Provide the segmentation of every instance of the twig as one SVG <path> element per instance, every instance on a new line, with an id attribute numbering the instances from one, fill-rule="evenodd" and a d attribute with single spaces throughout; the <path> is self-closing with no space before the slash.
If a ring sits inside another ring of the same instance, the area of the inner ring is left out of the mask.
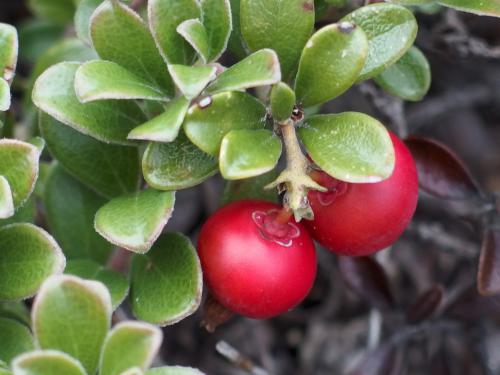
<path id="1" fill-rule="evenodd" d="M 220 354 L 231 363 L 237 367 L 245 371 L 250 374 L 255 375 L 271 375 L 264 369 L 253 364 L 251 360 L 243 355 L 235 348 L 225 341 L 219 341 L 216 345 L 216 351 Z"/>

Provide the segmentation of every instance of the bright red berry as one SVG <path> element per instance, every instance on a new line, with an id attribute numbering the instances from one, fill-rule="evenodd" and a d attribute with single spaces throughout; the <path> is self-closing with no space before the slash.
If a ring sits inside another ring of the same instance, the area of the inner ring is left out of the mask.
<path id="1" fill-rule="evenodd" d="M 320 172 L 318 182 L 329 190 L 327 192 L 311 191 L 308 196 L 314 215 L 314 220 L 304 222 L 307 228 L 315 240 L 333 252 L 344 255 L 355 256 L 363 256 L 368 255 L 387 247 L 396 241 L 410 222 L 416 207 L 418 196 L 418 181 L 415 163 L 411 154 L 402 141 L 390 132 L 395 152 L 395 166 L 393 174 L 387 179 L 378 183 L 364 183 L 358 184 L 342 182 L 329 176 L 325 172 Z"/>
<path id="2" fill-rule="evenodd" d="M 232 203 L 222 208 L 209 218 L 203 226 L 198 240 L 198 249 L 205 280 L 213 296 L 226 308 L 241 315 L 253 318 L 269 318 L 288 311 L 302 301 L 308 293 L 314 281 L 316 273 L 316 255 L 313 242 L 309 234 L 301 224 L 296 223 L 288 216 L 284 218 L 280 214 L 281 207 L 272 203 L 253 200 L 246 200 Z"/>

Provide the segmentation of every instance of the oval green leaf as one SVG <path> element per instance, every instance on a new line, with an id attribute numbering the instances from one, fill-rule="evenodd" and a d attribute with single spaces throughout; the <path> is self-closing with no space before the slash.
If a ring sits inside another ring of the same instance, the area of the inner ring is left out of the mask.
<path id="1" fill-rule="evenodd" d="M 140 173 L 138 151 L 136 147 L 112 145 L 98 141 L 91 137 L 84 135 L 61 123 L 45 114 L 40 114 L 40 128 L 50 152 L 61 164 L 65 169 L 91 189 L 106 197 L 112 198 L 123 194 L 132 192 L 137 190 L 139 183 Z"/>
<path id="2" fill-rule="evenodd" d="M 212 66 L 197 66 L 175 65 L 169 65 L 168 68 L 173 80 L 183 95 L 190 99 L 197 97 L 205 88 L 208 84 L 216 78 L 216 67 Z"/>
<path id="3" fill-rule="evenodd" d="M 75 75 L 80 63 L 60 63 L 50 68 L 41 75 L 36 82 L 33 92 L 33 101 L 38 108 L 65 124 L 84 134 L 91 136 L 103 142 L 122 144 L 132 143 L 126 139 L 128 132 L 135 127 L 144 122 L 144 115 L 136 104 L 130 102 L 116 101 L 102 101 L 84 104 L 80 103 L 75 95 L 74 82 Z"/>
<path id="4" fill-rule="evenodd" d="M 230 130 L 245 129 L 262 129 L 265 125 L 266 109 L 260 101 L 248 94 L 241 92 L 225 92 L 206 97 L 201 99 L 189 109 L 183 126 L 187 136 L 192 142 L 202 150 L 207 153 L 214 156 L 218 155 L 222 139 Z"/>
<path id="5" fill-rule="evenodd" d="M 251 50 L 255 51 L 264 48 L 273 49 L 278 55 L 284 80 L 290 79 L 297 68 L 297 64 L 302 51 L 313 30 L 315 17 L 314 12 L 314 2 L 310 0 L 291 0 L 287 1 L 265 0 L 241 0 L 240 11 L 241 32 L 246 43 Z"/>
<path id="6" fill-rule="evenodd" d="M 113 310 L 115 310 L 123 301 L 128 294 L 129 286 L 128 281 L 124 275 L 106 268 L 100 264 L 88 259 L 77 259 L 68 261 L 65 271 L 66 274 L 77 276 L 84 279 L 99 281 L 105 285 L 110 293 Z"/>
<path id="7" fill-rule="evenodd" d="M 459 10 L 481 15 L 488 15 L 493 16 L 500 17 L 500 1 L 496 0 L 441 0 L 437 2 L 440 3 L 439 4 L 454 8 Z"/>
<path id="8" fill-rule="evenodd" d="M 303 50 L 295 84 L 296 99 L 305 107 L 309 107 L 323 103 L 338 96 L 347 90 L 357 79 L 365 63 L 368 49 L 368 43 L 365 33 L 359 27 L 347 22 L 327 26 L 321 29 L 310 38 Z"/>
<path id="9" fill-rule="evenodd" d="M 199 5 L 197 0 L 148 0 L 148 17 L 151 31 L 158 47 L 165 61 L 171 64 L 189 64 L 193 62 L 195 54 L 192 48 L 177 32 L 177 27 L 186 20 L 199 18 L 201 14 Z"/>
<path id="10" fill-rule="evenodd" d="M 216 61 L 226 49 L 227 45 L 232 29 L 232 25 L 231 8 L 229 0 L 200 0 L 201 12 L 201 20 L 206 30 L 208 43 L 208 57 L 207 61 Z"/>
<path id="11" fill-rule="evenodd" d="M 46 19 L 59 24 L 66 24 L 71 21 L 72 18 L 75 11 L 75 2 L 71 0 L 29 0 L 28 4 L 32 12 L 39 17 Z"/>
<path id="12" fill-rule="evenodd" d="M 104 344 L 101 360 L 99 375 L 121 375 L 124 371 L 134 368 L 145 370 L 150 366 L 158 351 L 161 345 L 163 336 L 162 332 L 159 328 L 145 323 L 139 322 L 126 321 L 116 325 L 108 335 Z"/>
<path id="13" fill-rule="evenodd" d="M 7 180 L 10 187 L 14 205 L 16 208 L 21 206 L 27 201 L 34 189 L 38 175 L 40 151 L 37 147 L 29 143 L 19 141 L 10 139 L 0 139 L 0 176 L 2 176 Z"/>
<path id="14" fill-rule="evenodd" d="M 250 199 L 255 199 L 268 201 L 278 203 L 279 198 L 275 189 L 265 189 L 264 187 L 275 181 L 278 176 L 278 171 L 275 169 L 270 172 L 256 177 L 240 180 L 228 181 L 221 198 L 221 205 L 225 205 L 234 201 Z"/>
<path id="15" fill-rule="evenodd" d="M 78 38 L 83 42 L 91 46 L 90 25 L 90 20 L 92 15 L 95 11 L 97 7 L 101 4 L 103 0 L 80 0 L 77 6 L 76 11 L 74 15 L 74 21 L 75 31 Z"/>
<path id="16" fill-rule="evenodd" d="M 183 319 L 196 311 L 200 304 L 202 291 L 202 273 L 200 263 L 195 249 L 188 238 L 179 233 L 170 233 L 161 236 L 148 254 L 134 256 L 132 263 L 131 278 L 131 300 L 133 313 L 140 319 L 161 326 L 173 324 Z"/>
<path id="17" fill-rule="evenodd" d="M 430 87 L 431 81 L 431 73 L 429 64 L 424 54 L 416 47 L 412 47 L 402 58 L 379 75 L 374 78 L 375 82 L 387 92 L 393 95 L 409 101 L 419 101 L 426 95 Z"/>
<path id="18" fill-rule="evenodd" d="M 35 345 L 33 337 L 28 327 L 18 321 L 2 317 L 0 317 L 0 337 L 2 338 L 0 342 L 0 360 L 9 363 L 15 356 L 34 349 Z"/>
<path id="19" fill-rule="evenodd" d="M 131 72 L 144 79 L 154 86 L 162 89 L 168 95 L 172 96 L 175 92 L 173 85 L 163 60 L 157 48 L 154 40 L 147 26 L 140 16 L 131 9 L 119 1 L 107 0 L 98 7 L 91 19 L 91 35 L 93 47 L 102 59 L 115 62 Z"/>
<path id="20" fill-rule="evenodd" d="M 62 352 L 54 350 L 39 350 L 24 354 L 16 358 L 13 363 L 13 375 L 53 375 L 57 374 L 72 375 L 86 375 L 87 373 L 79 361 Z"/>
<path id="21" fill-rule="evenodd" d="M 196 51 L 198 55 L 201 59 L 203 63 L 209 62 L 209 42 L 208 35 L 207 31 L 205 27 L 199 19 L 191 19 L 183 22 L 177 27 L 177 31 L 192 47 Z"/>
<path id="22" fill-rule="evenodd" d="M 138 99 L 166 101 L 167 97 L 162 93 L 160 89 L 152 85 L 147 81 L 115 63 L 108 61 L 97 60 L 84 63 L 77 71 L 75 77 L 75 90 L 78 98 L 81 103 L 85 103 L 98 100 L 113 99 Z"/>
<path id="23" fill-rule="evenodd" d="M 175 200 L 174 192 L 162 192 L 151 189 L 147 189 L 139 192 L 116 198 L 98 210 L 95 219 L 95 230 L 110 242 L 116 245 L 137 253 L 144 253 L 148 251 L 161 233 L 172 214 Z"/>
<path id="24" fill-rule="evenodd" d="M 299 136 L 311 158 L 320 168 L 333 177 L 343 181 L 355 183 L 373 183 L 381 181 L 387 178 L 392 174 L 395 159 L 393 146 L 387 130 L 379 121 L 365 114 L 353 112 L 346 112 L 338 114 L 313 116 L 305 121 L 303 127 L 299 129 Z"/>
<path id="25" fill-rule="evenodd" d="M 131 139 L 156 141 L 157 142 L 173 142 L 177 137 L 189 107 L 190 101 L 184 97 L 178 97 L 167 104 L 163 113 L 134 129 L 129 133 L 128 138 Z"/>
<path id="26" fill-rule="evenodd" d="M 270 96 L 270 100 L 271 112 L 274 119 L 278 121 L 286 121 L 292 114 L 293 109 L 295 105 L 296 99 L 295 93 L 286 83 L 280 82 L 275 85 L 272 88 Z"/>
<path id="27" fill-rule="evenodd" d="M 281 155 L 282 149 L 282 145 L 280 139 L 274 135 L 272 131 L 263 129 L 261 130 L 233 130 L 226 134 L 222 141 L 219 159 L 219 164 L 222 176 L 226 179 L 231 180 L 241 179 L 253 177 L 263 174 L 273 169 L 276 165 Z"/>
<path id="28" fill-rule="evenodd" d="M 100 207 L 105 204 L 106 200 L 73 178 L 58 165 L 53 168 L 46 182 L 46 186 L 44 190 L 43 201 L 47 220 L 52 233 L 62 248 L 65 255 L 68 259 L 81 258 L 88 258 L 103 263 L 107 260 L 112 249 L 111 245 L 95 232 L 93 224 L 95 214 Z"/>
<path id="29" fill-rule="evenodd" d="M 199 184 L 216 173 L 218 169 L 218 163 L 216 158 L 202 151 L 188 140 L 182 132 L 173 143 L 150 143 L 147 148 L 143 156 L 142 167 L 144 178 L 151 187 L 161 190 L 177 190 L 189 188 Z"/>
<path id="30" fill-rule="evenodd" d="M 369 47 L 367 59 L 362 71 L 359 76 L 358 81 L 364 80 L 375 76 L 400 59 L 411 46 L 416 38 L 418 27 L 415 17 L 412 12 L 405 7 L 393 4 L 383 3 L 378 3 L 362 7 L 347 15 L 342 20 L 352 22 L 362 28 L 368 38 L 369 43 Z"/>
<path id="31" fill-rule="evenodd" d="M 35 300 L 32 311 L 33 331 L 41 349 L 55 349 L 66 353 L 79 360 L 89 374 L 94 374 L 97 368 L 102 345 L 109 329 L 112 309 L 110 295 L 105 286 L 100 282 L 84 280 L 74 276 L 62 275 L 51 277 L 44 282 Z"/>
<path id="32" fill-rule="evenodd" d="M 61 249 L 53 238 L 43 230 L 31 224 L 25 223 L 7 225 L 0 229 L 0 300 L 6 300 L 23 299 L 33 296 L 46 278 L 54 274 L 62 273 L 65 266 L 65 259 Z"/>
<path id="33" fill-rule="evenodd" d="M 245 58 L 220 74 L 214 82 L 207 88 L 207 92 L 211 94 L 224 91 L 237 91 L 255 87 L 270 85 L 277 83 L 281 80 L 281 72 L 278 57 L 274 51 L 269 49 L 263 49 Z"/>

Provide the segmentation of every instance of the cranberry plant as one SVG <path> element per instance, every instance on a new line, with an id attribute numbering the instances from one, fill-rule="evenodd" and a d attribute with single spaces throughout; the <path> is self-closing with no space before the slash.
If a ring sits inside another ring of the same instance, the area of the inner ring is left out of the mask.
<path id="1" fill-rule="evenodd" d="M 0 23 L 0 110 L 8 114 L 0 117 L 4 139 L 0 140 L 0 335 L 0 374 L 199 374 L 196 369 L 175 367 L 149 368 L 163 338 L 158 326 L 173 325 L 199 310 L 205 280 L 211 295 L 207 298 L 205 326 L 212 329 L 232 312 L 255 318 L 269 318 L 288 311 L 306 298 L 316 276 L 316 255 L 312 239 L 339 256 L 339 267 L 353 290 L 371 300 L 369 277 L 387 279 L 373 259 L 349 257 L 370 255 L 393 244 L 405 229 L 414 213 L 418 194 L 416 168 L 424 191 L 446 199 L 489 200 L 450 151 L 429 139 L 410 138 L 404 143 L 377 119 L 361 112 L 323 113 L 322 106 L 355 86 L 371 79 L 387 93 L 407 101 L 420 101 L 430 88 L 431 76 L 428 60 L 414 44 L 418 28 L 413 9 L 435 4 L 479 14 L 500 16 L 500 7 L 496 0 L 394 0 L 361 6 L 324 25 L 321 20 L 335 1 L 289 0 L 155 0 L 143 1 L 93 0 L 30 0 L 33 13 L 60 26 L 49 31 L 57 36 L 70 21 L 76 35 L 56 43 L 37 60 L 20 105 L 24 124 L 20 125 L 9 111 L 19 40 L 15 28 Z M 175 211 L 175 191 L 195 187 L 218 173 L 228 182 L 222 202 L 229 203 L 203 224 L 197 249 L 186 235 L 163 230 Z M 479 290 L 487 294 L 500 291 L 489 263 L 499 236 L 492 228 L 493 215 L 480 217 L 486 230 L 478 282 Z M 409 320 L 416 322 L 431 316 L 441 300 L 440 288 L 435 288 L 417 302 L 431 309 Z M 145 323 L 125 321 L 110 329 L 111 314 L 127 300 L 132 316 Z M 108 266 L 128 252 L 132 259 L 125 275 Z M 390 297 L 373 300 L 380 309 L 391 309 Z M 30 314 L 19 301 L 36 296 Z M 389 296 L 383 280 L 380 294 Z"/>

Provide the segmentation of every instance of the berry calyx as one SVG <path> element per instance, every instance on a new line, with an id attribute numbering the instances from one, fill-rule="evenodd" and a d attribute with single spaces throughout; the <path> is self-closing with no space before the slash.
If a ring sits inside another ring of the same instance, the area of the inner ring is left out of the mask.
<path id="1" fill-rule="evenodd" d="M 316 255 L 313 242 L 309 234 L 301 224 L 293 222 L 291 215 L 283 212 L 280 206 L 268 202 L 253 200 L 246 200 L 232 203 L 222 208 L 209 218 L 202 228 L 198 243 L 198 250 L 205 280 L 214 298 L 226 308 L 241 315 L 253 318 L 268 318 L 279 315 L 293 308 L 305 298 L 313 284 L 316 274 Z"/>

